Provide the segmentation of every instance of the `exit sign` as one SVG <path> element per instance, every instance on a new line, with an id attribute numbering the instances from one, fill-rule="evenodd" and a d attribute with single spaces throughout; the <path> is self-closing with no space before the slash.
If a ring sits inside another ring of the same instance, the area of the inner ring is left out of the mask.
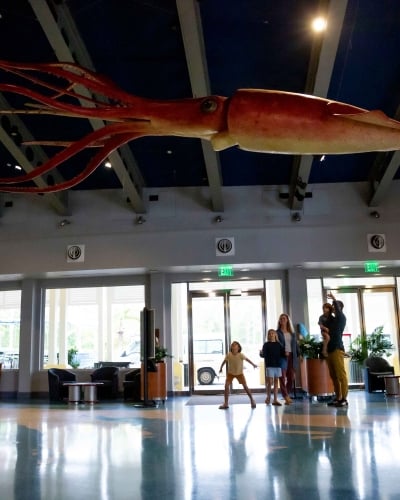
<path id="1" fill-rule="evenodd" d="M 218 269 L 218 276 L 221 277 L 233 277 L 234 275 L 233 266 L 231 265 L 220 265 Z"/>
<path id="2" fill-rule="evenodd" d="M 370 273 L 374 273 L 379 272 L 379 263 L 376 261 L 368 261 L 364 263 L 364 266 L 365 272 Z"/>

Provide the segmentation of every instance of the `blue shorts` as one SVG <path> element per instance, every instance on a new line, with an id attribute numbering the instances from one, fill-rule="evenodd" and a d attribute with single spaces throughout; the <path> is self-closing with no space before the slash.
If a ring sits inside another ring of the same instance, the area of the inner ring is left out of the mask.
<path id="1" fill-rule="evenodd" d="M 266 376 L 270 378 L 279 378 L 282 376 L 282 372 L 280 367 L 267 367 L 266 370 Z"/>

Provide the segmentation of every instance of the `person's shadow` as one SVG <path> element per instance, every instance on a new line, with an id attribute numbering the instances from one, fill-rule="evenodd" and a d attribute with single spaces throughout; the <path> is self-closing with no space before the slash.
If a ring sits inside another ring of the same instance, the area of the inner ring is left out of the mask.
<path id="1" fill-rule="evenodd" d="M 231 467 L 232 471 L 239 474 L 244 472 L 246 468 L 247 457 L 246 442 L 247 433 L 254 411 L 249 412 L 249 416 L 245 425 L 242 429 L 239 435 L 235 432 L 234 415 L 229 411 L 225 413 L 227 424 L 228 434 L 230 447 Z"/>
<path id="2" fill-rule="evenodd" d="M 346 499 L 358 498 L 354 487 L 352 471 L 353 467 L 351 449 L 350 445 L 352 432 L 350 420 L 346 413 L 337 417 L 337 425 L 332 437 L 332 446 L 328 451 L 328 455 L 331 465 L 332 474 L 331 479 L 331 491 L 330 496 L 332 500 L 336 500 L 337 498 Z"/>

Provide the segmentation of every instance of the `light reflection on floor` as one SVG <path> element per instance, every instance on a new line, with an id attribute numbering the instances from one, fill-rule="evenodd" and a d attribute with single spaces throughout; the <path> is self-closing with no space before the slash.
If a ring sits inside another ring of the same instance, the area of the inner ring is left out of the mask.
<path id="1" fill-rule="evenodd" d="M 188 398 L 171 398 L 160 408 L 138 408 L 120 402 L 73 406 L 48 404 L 44 402 L 20 403 L 0 402 L 0 499 L 9 500 L 130 499 L 219 499 L 317 499 L 400 499 L 397 479 L 400 475 L 400 399 L 385 399 L 384 393 L 369 395 L 363 391 L 350 392 L 350 406 L 347 410 L 331 408 L 322 403 L 298 400 L 291 406 L 273 407 L 263 404 L 263 395 L 257 396 L 257 408 L 253 411 L 245 398 L 245 404 L 231 404 L 227 411 L 218 410 L 219 399 L 210 396 L 206 405 L 187 405 Z"/>

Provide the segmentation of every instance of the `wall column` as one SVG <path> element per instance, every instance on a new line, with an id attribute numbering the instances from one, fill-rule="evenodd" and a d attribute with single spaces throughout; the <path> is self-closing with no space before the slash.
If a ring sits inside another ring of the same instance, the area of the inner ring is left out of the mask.
<path id="1" fill-rule="evenodd" d="M 298 323 L 302 323 L 308 327 L 308 317 L 307 294 L 307 284 L 304 269 L 300 268 L 295 268 L 287 270 L 287 280 L 289 303 L 289 311 L 295 330 Z M 317 317 L 315 321 L 319 321 Z"/>
<path id="2" fill-rule="evenodd" d="M 22 281 L 21 294 L 21 309 L 20 342 L 19 372 L 18 385 L 18 398 L 30 397 L 31 393 L 32 374 L 40 369 L 40 357 L 42 350 L 42 338 L 41 331 L 40 314 L 42 306 L 42 296 L 41 289 L 37 280 L 28 279 Z"/>

